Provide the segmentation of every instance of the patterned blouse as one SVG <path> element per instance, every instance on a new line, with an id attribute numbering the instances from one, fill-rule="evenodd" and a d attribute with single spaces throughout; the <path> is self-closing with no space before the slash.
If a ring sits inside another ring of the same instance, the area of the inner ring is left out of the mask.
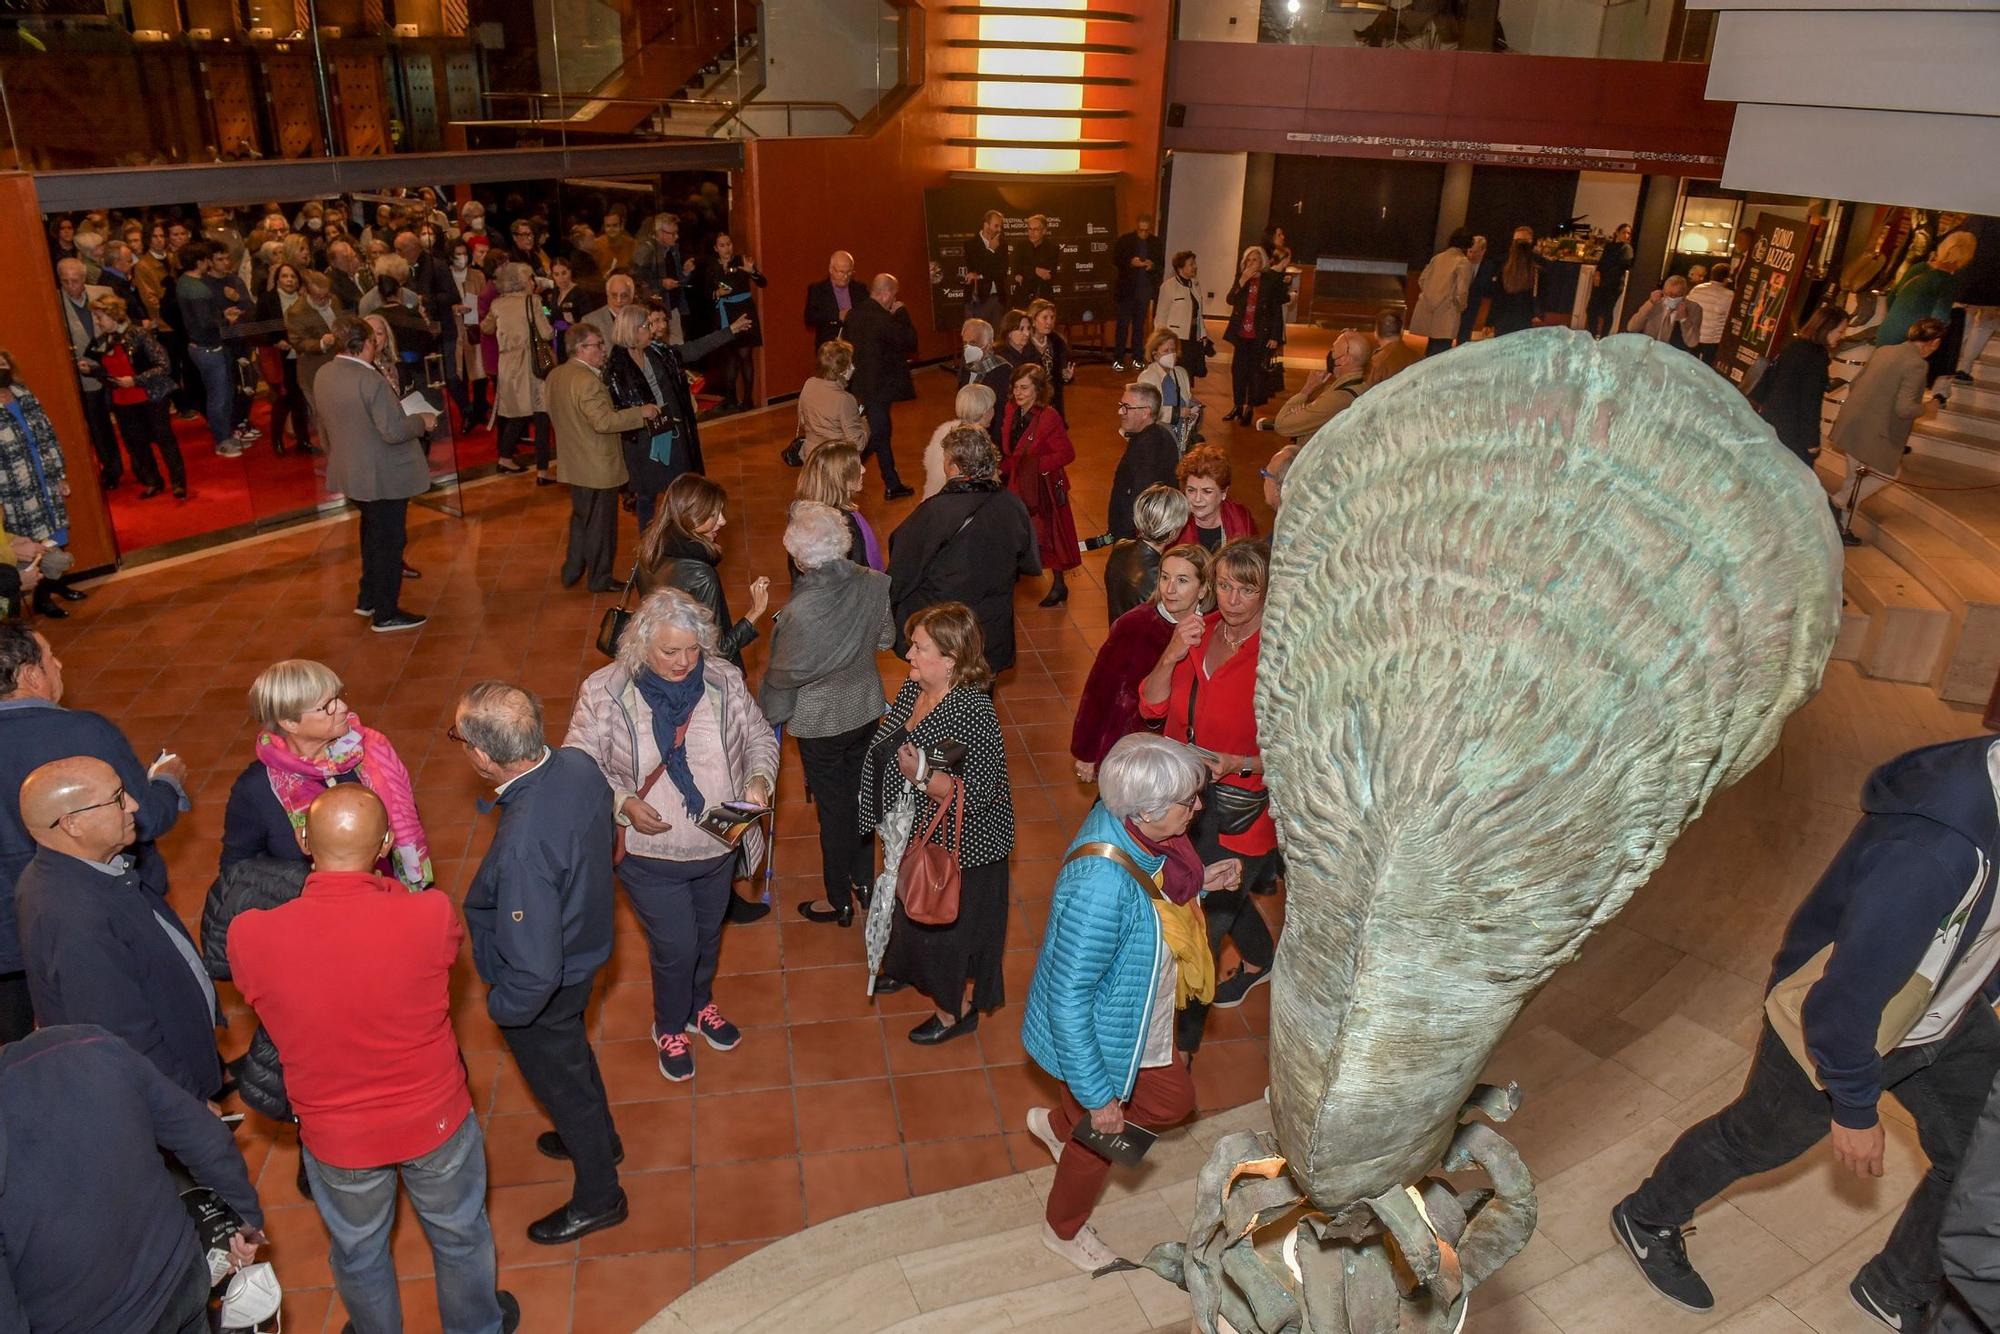
<path id="1" fill-rule="evenodd" d="M 861 787 L 860 830 L 873 832 L 906 783 L 896 761 L 896 750 L 907 739 L 923 750 L 950 739 L 968 747 L 961 774 L 965 784 L 964 845 L 958 849 L 961 866 L 971 868 L 1005 860 L 1014 849 L 1015 825 L 1003 738 L 991 700 L 981 689 L 955 686 L 911 732 L 907 725 L 921 691 L 914 681 L 905 681 L 873 735 L 863 769 Z M 936 806 L 925 793 L 917 793 L 914 828 L 919 834 L 936 812 Z M 951 848 L 952 816 L 941 824 L 934 842 Z"/>

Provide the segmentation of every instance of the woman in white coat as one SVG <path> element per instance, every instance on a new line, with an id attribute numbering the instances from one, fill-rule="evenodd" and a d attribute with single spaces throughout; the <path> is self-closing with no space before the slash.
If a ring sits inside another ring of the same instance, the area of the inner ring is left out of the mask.
<path id="1" fill-rule="evenodd" d="M 1409 322 L 1410 332 L 1427 339 L 1426 355 L 1434 355 L 1452 347 L 1470 296 L 1474 265 L 1468 253 L 1475 240 L 1469 229 L 1459 228 L 1451 234 L 1446 248 L 1431 259 L 1419 279 L 1419 297 Z"/>
<path id="2" fill-rule="evenodd" d="M 1213 350 L 1204 324 L 1199 290 L 1196 286 L 1198 263 L 1194 251 L 1180 251 L 1172 257 L 1171 272 L 1161 286 L 1156 305 L 1156 327 L 1171 330 L 1181 341 L 1180 364 L 1189 377 L 1200 378 L 1206 374 L 1206 358 Z"/>

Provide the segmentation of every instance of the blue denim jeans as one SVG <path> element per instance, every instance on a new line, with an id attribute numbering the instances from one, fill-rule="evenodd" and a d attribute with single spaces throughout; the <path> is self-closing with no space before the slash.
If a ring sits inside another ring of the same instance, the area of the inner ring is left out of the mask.
<path id="1" fill-rule="evenodd" d="M 233 358 L 226 350 L 204 348 L 190 344 L 187 354 L 199 372 L 204 394 L 204 414 L 217 446 L 229 439 L 234 434 L 235 387 Z"/>
<path id="2" fill-rule="evenodd" d="M 390 1245 L 399 1173 L 431 1246 L 441 1327 L 445 1334 L 498 1334 L 503 1324 L 496 1294 L 497 1271 L 494 1240 L 485 1208 L 487 1177 L 483 1138 L 476 1116 L 468 1115 L 458 1129 L 433 1152 L 403 1164 L 367 1169 L 344 1169 L 321 1163 L 301 1147 L 313 1188 L 313 1199 L 330 1234 L 330 1262 L 337 1287 L 357 1334 L 401 1334 L 403 1327 L 397 1279 Z"/>

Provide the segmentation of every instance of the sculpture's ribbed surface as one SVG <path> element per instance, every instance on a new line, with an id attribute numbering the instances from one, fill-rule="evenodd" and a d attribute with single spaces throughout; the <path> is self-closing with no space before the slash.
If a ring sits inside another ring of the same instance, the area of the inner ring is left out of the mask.
<path id="1" fill-rule="evenodd" d="M 1535 330 L 1435 357 L 1373 390 L 1316 436 L 1290 468 L 1277 530 L 1258 689 L 1261 739 L 1289 870 L 1287 920 L 1272 988 L 1271 1095 L 1279 1144 L 1296 1179 L 1328 1210 L 1411 1183 L 1436 1166 L 1482 1065 L 1526 999 L 1645 880 L 1715 788 L 1743 776 L 1773 747 L 1785 718 L 1815 690 L 1838 623 L 1840 550 L 1823 491 L 1726 382 L 1685 353 L 1633 335 L 1598 342 L 1567 330 Z"/>

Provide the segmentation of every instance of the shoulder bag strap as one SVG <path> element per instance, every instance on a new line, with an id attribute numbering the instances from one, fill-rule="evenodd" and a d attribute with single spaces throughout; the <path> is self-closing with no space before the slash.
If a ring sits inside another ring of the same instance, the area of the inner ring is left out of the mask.
<path id="1" fill-rule="evenodd" d="M 914 581 L 912 587 L 921 587 L 931 570 L 944 553 L 1001 492 L 996 491 L 989 494 L 984 502 L 970 511 L 960 524 L 930 556 Z"/>
<path id="2" fill-rule="evenodd" d="M 1188 709 L 1184 735 L 1186 743 L 1191 746 L 1195 744 L 1195 708 L 1201 676 L 1201 663 L 1193 662 L 1188 695 Z"/>
<path id="3" fill-rule="evenodd" d="M 1131 876 L 1148 896 L 1158 900 L 1163 896 L 1157 885 L 1125 850 L 1109 842 L 1095 841 L 1080 845 L 1065 858 L 1063 865 L 1085 858 L 1100 858 L 1117 864 Z"/>

